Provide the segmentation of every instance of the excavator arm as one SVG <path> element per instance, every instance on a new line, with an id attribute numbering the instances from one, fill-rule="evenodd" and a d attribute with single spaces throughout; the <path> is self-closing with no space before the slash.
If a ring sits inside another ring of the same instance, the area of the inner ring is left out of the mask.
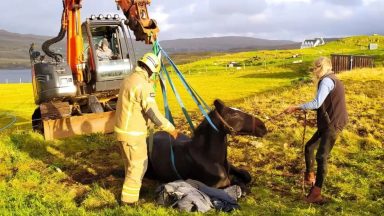
<path id="1" fill-rule="evenodd" d="M 149 18 L 147 7 L 151 2 L 151 0 L 116 0 L 116 2 L 122 10 L 128 21 L 128 26 L 134 33 L 137 41 L 145 41 L 145 43 L 150 44 L 154 42 L 157 38 L 157 35 L 159 31 L 157 24 L 155 20 Z"/>

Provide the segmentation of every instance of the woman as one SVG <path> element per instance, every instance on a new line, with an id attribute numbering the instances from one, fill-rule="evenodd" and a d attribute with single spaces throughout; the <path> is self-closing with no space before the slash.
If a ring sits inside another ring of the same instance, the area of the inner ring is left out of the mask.
<path id="1" fill-rule="evenodd" d="M 319 57 L 314 63 L 313 75 L 318 82 L 316 97 L 310 102 L 301 105 L 288 107 L 285 111 L 285 113 L 292 113 L 298 110 L 317 110 L 317 125 L 318 129 L 309 141 L 305 144 L 305 155 L 306 171 L 304 175 L 305 181 L 308 184 L 312 185 L 309 193 L 306 198 L 307 203 L 320 203 L 324 201 L 321 195 L 321 190 L 327 171 L 327 160 L 339 133 L 345 126 L 348 118 L 346 108 L 344 87 L 340 80 L 337 79 L 332 70 L 332 64 L 330 59 L 325 57 Z M 316 159 L 317 165 L 317 172 L 315 177 L 314 170 L 314 151 L 317 147 Z"/>

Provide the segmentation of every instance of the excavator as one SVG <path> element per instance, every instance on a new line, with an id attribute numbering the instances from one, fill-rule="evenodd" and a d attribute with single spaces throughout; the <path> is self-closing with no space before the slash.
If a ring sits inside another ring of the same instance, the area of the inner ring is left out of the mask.
<path id="1" fill-rule="evenodd" d="M 60 31 L 57 36 L 44 42 L 41 47 L 46 55 L 41 55 L 31 46 L 30 50 L 32 81 L 35 103 L 37 107 L 32 116 L 32 126 L 34 130 L 43 134 L 46 140 L 58 139 L 78 135 L 94 133 L 113 133 L 115 109 L 120 83 L 135 67 L 136 59 L 135 46 L 131 37 L 130 30 L 134 33 L 136 41 L 143 41 L 147 44 L 151 44 L 156 41 L 159 30 L 156 21 L 149 17 L 147 7 L 152 0 L 115 0 L 117 7 L 123 11 L 125 18 L 121 18 L 117 15 L 92 15 L 82 23 L 80 14 L 82 6 L 82 0 L 63 0 L 63 8 Z M 50 49 L 52 45 L 64 39 L 66 35 L 66 62 L 62 54 L 55 52 Z M 107 59 L 99 58 L 98 54 L 103 42 L 107 44 L 112 53 Z"/>

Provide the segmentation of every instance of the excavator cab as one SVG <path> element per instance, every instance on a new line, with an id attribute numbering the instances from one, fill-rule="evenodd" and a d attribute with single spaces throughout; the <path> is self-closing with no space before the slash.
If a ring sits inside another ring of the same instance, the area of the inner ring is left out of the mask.
<path id="1" fill-rule="evenodd" d="M 85 65 L 84 76 L 84 80 L 86 83 L 86 93 L 92 93 L 119 89 L 120 81 L 131 72 L 134 68 L 136 61 L 131 39 L 123 20 L 121 20 L 116 16 L 107 15 L 106 17 L 99 15 L 98 17 L 92 16 L 85 21 L 82 25 L 84 50 L 84 59 Z"/>
<path id="2" fill-rule="evenodd" d="M 35 100 L 39 106 L 32 116 L 32 125 L 35 130 L 43 133 L 46 139 L 58 138 L 93 132 L 113 132 L 113 127 L 114 111 L 120 84 L 123 79 L 132 72 L 136 64 L 136 60 L 134 46 L 130 36 L 130 33 L 123 20 L 115 16 L 108 15 L 106 16 L 99 15 L 98 17 L 92 16 L 82 23 L 81 28 L 83 49 L 82 58 L 82 73 L 83 80 L 79 80 L 72 74 L 68 64 L 65 62 L 50 62 L 46 61 L 34 64 L 32 73 L 34 78 Z M 83 122 L 93 122 L 88 126 Z"/>

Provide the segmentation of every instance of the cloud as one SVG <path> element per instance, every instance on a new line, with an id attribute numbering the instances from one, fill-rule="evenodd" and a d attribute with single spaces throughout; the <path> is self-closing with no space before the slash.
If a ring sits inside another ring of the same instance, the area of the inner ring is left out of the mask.
<path id="1" fill-rule="evenodd" d="M 222 15 L 229 16 L 233 14 L 252 14 L 262 12 L 266 7 L 266 2 L 263 0 L 246 0 L 236 1 L 230 0 L 232 1 L 214 0 L 209 0 L 209 4 L 210 10 L 214 13 Z"/>
<path id="2" fill-rule="evenodd" d="M 267 0 L 265 1 L 269 4 L 285 4 L 300 3 L 307 3 L 307 4 L 312 2 L 312 0 Z"/>
<path id="3" fill-rule="evenodd" d="M 366 0 L 319 0 L 325 2 L 329 4 L 335 5 L 350 6 L 352 7 L 362 5 L 363 3 L 363 1 L 368 1 Z M 376 1 L 374 0 L 367 0 L 370 1 Z"/>
<path id="4" fill-rule="evenodd" d="M 267 17 L 266 14 L 262 13 L 258 14 L 256 14 L 249 17 L 249 21 L 255 23 L 263 23 L 267 21 Z"/>
<path id="5" fill-rule="evenodd" d="M 324 17 L 328 19 L 335 20 L 345 20 L 351 18 L 353 14 L 353 11 L 349 9 L 341 7 L 340 8 L 332 9 L 328 9 L 324 11 Z"/>
<path id="6" fill-rule="evenodd" d="M 156 17 L 156 20 L 159 26 L 161 26 L 161 30 L 166 31 L 168 31 L 172 29 L 175 25 L 170 23 L 168 19 L 169 19 L 169 14 L 165 12 L 163 7 L 158 7 L 151 13 L 151 17 Z"/>
<path id="7" fill-rule="evenodd" d="M 151 17 L 157 20 L 160 31 L 160 40 L 183 38 L 206 37 L 217 35 L 245 35 L 270 39 L 282 39 L 301 40 L 305 38 L 318 36 L 329 37 L 376 33 L 384 33 L 381 22 L 384 18 L 384 1 L 380 0 L 243 0 L 239 1 L 229 0 L 191 0 L 187 1 L 173 0 L 153 0 L 148 9 Z M 0 29 L 21 33 L 29 33 L 41 35 L 57 35 L 60 25 L 60 18 L 62 9 L 61 0 L 39 0 L 29 1 L 23 0 L 4 1 L 0 10 Z M 94 0 L 83 0 L 82 18 L 95 14 L 118 13 L 123 17 L 121 11 L 117 11 L 115 1 L 111 0 L 98 1 Z"/>

